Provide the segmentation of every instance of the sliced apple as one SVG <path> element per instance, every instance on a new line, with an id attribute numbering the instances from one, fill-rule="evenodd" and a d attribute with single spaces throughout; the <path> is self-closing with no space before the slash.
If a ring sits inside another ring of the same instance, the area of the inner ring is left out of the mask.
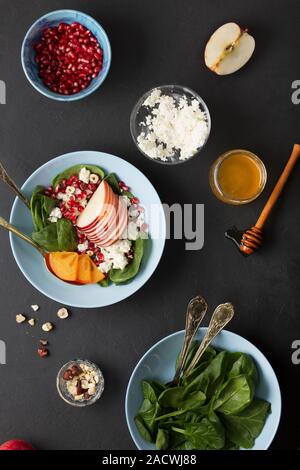
<path id="1" fill-rule="evenodd" d="M 240 28 L 240 26 L 232 22 L 231 23 L 227 23 L 218 28 L 211 36 L 206 46 L 204 55 L 205 59 L 205 63 L 209 69 L 220 75 L 227 75 L 235 72 L 245 65 L 251 57 L 255 48 L 255 40 L 247 31 Z"/>
<path id="2" fill-rule="evenodd" d="M 119 204 L 119 208 L 118 217 L 116 225 L 114 229 L 112 228 L 108 230 L 105 236 L 101 241 L 100 247 L 101 246 L 105 247 L 109 246 L 118 240 L 122 235 L 126 228 L 128 221 L 128 212 L 126 203 L 120 197 Z"/>
<path id="3" fill-rule="evenodd" d="M 89 201 L 85 209 L 80 215 L 77 220 L 77 224 L 78 228 L 83 230 L 91 227 L 99 217 L 105 216 L 105 211 L 103 214 L 103 209 L 106 204 L 110 200 L 112 191 L 109 185 L 106 181 L 102 181 L 102 182 L 97 189 Z"/>

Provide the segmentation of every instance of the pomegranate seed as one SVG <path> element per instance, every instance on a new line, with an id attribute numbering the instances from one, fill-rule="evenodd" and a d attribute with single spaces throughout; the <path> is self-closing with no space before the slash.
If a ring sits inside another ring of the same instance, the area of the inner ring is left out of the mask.
<path id="1" fill-rule="evenodd" d="M 39 75 L 47 87 L 48 87 L 54 92 L 66 95 L 77 93 L 88 86 L 93 78 L 97 77 L 103 66 L 103 52 L 97 40 L 91 32 L 84 26 L 79 23 L 75 22 L 71 24 L 61 23 L 56 27 L 49 27 L 44 29 L 40 41 L 33 46 L 36 54 L 35 59 L 39 69 Z"/>
<path id="2" fill-rule="evenodd" d="M 122 181 L 119 182 L 119 187 L 124 191 L 128 191 L 129 189 L 129 187 Z"/>
<path id="3" fill-rule="evenodd" d="M 131 204 L 138 204 L 139 203 L 139 199 L 136 197 L 132 197 L 130 200 Z"/>

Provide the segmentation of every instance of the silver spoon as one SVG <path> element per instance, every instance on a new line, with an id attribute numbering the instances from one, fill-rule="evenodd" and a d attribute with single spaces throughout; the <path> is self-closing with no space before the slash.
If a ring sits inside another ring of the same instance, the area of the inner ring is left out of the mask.
<path id="1" fill-rule="evenodd" d="M 176 386 L 178 383 L 183 369 L 185 364 L 191 343 L 206 313 L 207 309 L 207 303 L 205 299 L 201 296 L 197 296 L 190 300 L 187 308 L 186 317 L 185 333 L 183 345 L 180 353 L 176 370 L 173 380 L 167 386 Z"/>
<path id="2" fill-rule="evenodd" d="M 5 169 L 1 162 L 0 163 L 0 179 L 12 189 L 15 194 L 19 197 L 26 206 L 30 209 L 30 203 L 28 199 L 25 195 L 10 176 L 9 175 Z"/>
<path id="3" fill-rule="evenodd" d="M 218 334 L 228 323 L 232 319 L 234 315 L 234 306 L 230 303 L 226 303 L 224 304 L 220 304 L 215 310 L 210 321 L 207 331 L 199 346 L 199 347 L 193 359 L 187 369 L 184 375 L 188 375 L 192 370 L 198 362 L 201 357 L 211 342 Z"/>

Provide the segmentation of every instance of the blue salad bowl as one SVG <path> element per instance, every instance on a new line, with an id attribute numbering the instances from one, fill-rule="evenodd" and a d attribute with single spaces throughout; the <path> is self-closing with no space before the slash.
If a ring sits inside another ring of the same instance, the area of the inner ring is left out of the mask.
<path id="1" fill-rule="evenodd" d="M 57 10 L 46 14 L 37 20 L 29 29 L 26 34 L 22 45 L 21 56 L 22 67 L 27 78 L 33 87 L 42 94 L 47 97 L 55 100 L 67 102 L 78 100 L 83 98 L 94 92 L 104 81 L 109 71 L 111 62 L 111 48 L 109 40 L 106 33 L 100 24 L 94 19 L 88 15 L 82 12 L 74 10 L 65 9 L 63 10 Z M 90 30 L 97 39 L 103 51 L 103 67 L 97 77 L 93 79 L 89 86 L 85 89 L 73 95 L 61 95 L 50 90 L 42 81 L 38 74 L 38 68 L 35 59 L 35 54 L 34 45 L 38 43 L 42 33 L 45 28 L 57 26 L 61 22 L 67 23 L 78 22 Z"/>
<path id="2" fill-rule="evenodd" d="M 176 359 L 182 347 L 184 336 L 184 331 L 179 331 L 164 338 L 158 342 L 148 350 L 140 360 L 134 370 L 129 381 L 126 394 L 125 408 L 127 423 L 131 436 L 136 446 L 140 450 L 154 450 L 155 446 L 144 440 L 139 433 L 136 427 L 134 420 L 143 400 L 141 385 L 141 380 L 154 380 L 164 383 L 168 383 L 174 377 Z M 233 352 L 242 352 L 247 354 L 254 360 L 258 373 L 258 380 L 255 391 L 255 396 L 271 403 L 271 412 L 268 416 L 261 434 L 256 438 L 255 445 L 251 450 L 266 450 L 272 442 L 277 430 L 280 421 L 281 411 L 281 394 L 277 378 L 273 369 L 266 357 L 254 345 L 244 338 L 230 331 L 223 330 L 212 342 L 212 346 L 217 349 Z M 206 332 L 207 328 L 200 328 L 195 338 L 201 340 Z"/>
<path id="3" fill-rule="evenodd" d="M 29 199 L 34 188 L 39 185 L 48 187 L 54 177 L 69 167 L 79 164 L 88 164 L 100 166 L 107 173 L 114 173 L 130 186 L 135 196 L 139 198 L 141 203 L 145 210 L 145 220 L 149 227 L 149 234 L 139 271 L 136 276 L 126 283 L 117 285 L 113 284 L 106 287 L 101 287 L 97 284 L 79 286 L 70 284 L 59 279 L 49 272 L 41 254 L 21 239 L 10 233 L 10 241 L 13 254 L 20 269 L 29 282 L 38 290 L 48 297 L 62 304 L 82 308 L 89 308 L 104 307 L 118 302 L 132 295 L 147 282 L 157 267 L 163 252 L 165 243 L 166 229 L 165 217 L 162 204 L 156 191 L 148 179 L 136 168 L 128 162 L 118 157 L 105 153 L 93 151 L 80 151 L 63 155 L 49 161 L 35 171 L 22 186 L 22 190 Z M 34 231 L 30 210 L 17 198 L 14 202 L 11 213 L 10 222 L 25 233 L 30 235 Z"/>

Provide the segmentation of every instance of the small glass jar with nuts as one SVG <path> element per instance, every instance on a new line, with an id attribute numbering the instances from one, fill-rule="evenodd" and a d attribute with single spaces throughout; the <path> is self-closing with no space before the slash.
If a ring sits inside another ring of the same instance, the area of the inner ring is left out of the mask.
<path id="1" fill-rule="evenodd" d="M 103 375 L 100 369 L 96 364 L 91 362 L 91 361 L 79 359 L 74 359 L 65 364 L 60 370 L 57 377 L 57 386 L 58 392 L 62 399 L 69 404 L 75 406 L 82 407 L 90 405 L 96 402 L 102 394 L 104 389 L 104 380 Z"/>

